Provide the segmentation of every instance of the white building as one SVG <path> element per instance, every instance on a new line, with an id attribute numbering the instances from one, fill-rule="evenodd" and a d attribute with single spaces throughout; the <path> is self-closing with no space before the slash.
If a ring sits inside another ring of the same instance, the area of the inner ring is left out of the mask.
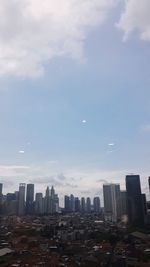
<path id="1" fill-rule="evenodd" d="M 104 184 L 103 187 L 104 205 L 104 207 L 105 219 L 113 222 L 117 222 L 121 217 L 121 209 L 120 186 L 119 184 Z"/>

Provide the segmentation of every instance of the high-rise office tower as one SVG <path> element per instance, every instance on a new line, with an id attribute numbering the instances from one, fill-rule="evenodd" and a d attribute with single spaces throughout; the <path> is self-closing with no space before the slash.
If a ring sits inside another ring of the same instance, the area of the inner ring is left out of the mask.
<path id="1" fill-rule="evenodd" d="M 33 209 L 34 195 L 34 184 L 27 184 L 26 199 L 26 213 L 31 215 L 32 213 L 33 215 Z"/>
<path id="2" fill-rule="evenodd" d="M 144 216 L 147 215 L 147 205 L 146 198 L 146 194 L 142 194 L 142 201 L 144 213 Z"/>
<path id="3" fill-rule="evenodd" d="M 52 214 L 56 212 L 56 205 L 55 198 L 56 196 L 55 191 L 53 186 L 52 186 L 50 191 L 50 195 L 49 200 L 50 208 L 49 213 Z"/>
<path id="4" fill-rule="evenodd" d="M 144 217 L 145 217 L 143 205 L 143 200 L 141 192 L 140 177 L 139 175 L 127 175 L 126 178 L 126 184 L 127 196 L 127 200 L 128 218 L 129 224 L 137 226 L 142 225 L 144 222 Z"/>
<path id="5" fill-rule="evenodd" d="M 85 198 L 83 196 L 81 199 L 81 212 L 84 213 L 85 213 L 86 209 L 86 207 Z"/>
<path id="6" fill-rule="evenodd" d="M 69 196 L 65 195 L 64 200 L 64 206 L 65 212 L 70 212 L 70 200 Z"/>
<path id="7" fill-rule="evenodd" d="M 88 197 L 87 196 L 86 203 L 86 209 L 87 213 L 90 213 L 91 211 L 91 199 Z"/>
<path id="8" fill-rule="evenodd" d="M 103 187 L 104 205 L 105 219 L 113 222 L 117 222 L 120 218 L 121 214 L 120 207 L 120 185 L 118 184 L 104 184 Z"/>
<path id="9" fill-rule="evenodd" d="M 80 212 L 80 201 L 78 197 L 75 197 L 75 212 Z"/>
<path id="10" fill-rule="evenodd" d="M 51 188 L 51 194 L 50 192 L 51 198 L 54 198 L 55 194 L 55 191 L 53 185 Z"/>
<path id="11" fill-rule="evenodd" d="M 3 187 L 3 185 L 4 184 L 0 183 L 0 215 L 2 212 L 2 199 L 3 195 L 2 193 Z"/>
<path id="12" fill-rule="evenodd" d="M 75 199 L 74 195 L 71 194 L 70 197 L 70 211 L 73 212 L 75 211 Z"/>
<path id="13" fill-rule="evenodd" d="M 19 186 L 19 196 L 18 211 L 18 215 L 21 216 L 25 214 L 25 183 L 21 183 Z"/>
<path id="14" fill-rule="evenodd" d="M 43 214 L 44 213 L 43 204 L 43 194 L 41 193 L 36 193 L 35 200 L 35 213 L 39 215 Z"/>
<path id="15" fill-rule="evenodd" d="M 148 179 L 149 189 L 150 192 L 150 176 Z"/>
<path id="16" fill-rule="evenodd" d="M 58 213 L 59 211 L 59 199 L 58 194 L 55 194 L 54 197 L 54 206 L 53 213 Z"/>
<path id="17" fill-rule="evenodd" d="M 45 206 L 44 210 L 46 214 L 53 214 L 59 211 L 59 199 L 57 194 L 55 194 L 55 191 L 53 185 L 50 190 L 49 187 L 48 188 L 47 186 L 46 193 L 44 201 L 45 205 L 43 206 Z"/>
<path id="18" fill-rule="evenodd" d="M 50 212 L 50 199 L 49 201 L 50 195 L 50 190 L 48 186 L 47 187 L 44 201 L 45 203 L 45 208 L 44 209 L 46 214 L 49 214 Z"/>
<path id="19" fill-rule="evenodd" d="M 100 214 L 100 198 L 98 197 L 94 197 L 93 202 L 94 212 L 98 214 L 99 212 Z"/>
<path id="20" fill-rule="evenodd" d="M 121 211 L 121 217 L 125 215 L 127 215 L 127 192 L 125 191 L 120 191 L 120 197 Z"/>
<path id="21" fill-rule="evenodd" d="M 2 182 L 1 184 L 0 182 L 0 198 L 2 196 L 3 186 Z"/>
<path id="22" fill-rule="evenodd" d="M 5 205 L 5 209 L 4 213 L 5 211 L 7 215 L 17 215 L 18 202 L 16 198 L 16 194 L 14 193 L 7 193 L 6 198 Z"/>

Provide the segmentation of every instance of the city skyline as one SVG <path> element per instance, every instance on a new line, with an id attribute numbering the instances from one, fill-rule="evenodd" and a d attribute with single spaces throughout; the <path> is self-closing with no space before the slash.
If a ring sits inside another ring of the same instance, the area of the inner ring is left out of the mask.
<path id="1" fill-rule="evenodd" d="M 73 213 L 85 215 L 86 214 L 94 214 L 94 213 L 104 219 L 105 222 L 111 222 L 115 223 L 119 222 L 127 224 L 131 226 L 142 226 L 146 225 L 149 221 L 149 205 L 150 201 L 147 201 L 146 196 L 141 190 L 141 186 L 140 175 L 129 174 L 125 176 L 126 190 L 121 190 L 119 183 L 103 183 L 103 199 L 99 196 L 95 196 L 92 200 L 90 196 L 86 196 L 88 197 L 75 195 L 71 192 L 67 192 L 67 195 L 64 195 L 62 204 L 59 197 L 53 185 L 52 184 L 51 189 L 48 185 L 45 189 L 45 193 L 35 191 L 35 185 L 31 184 L 19 183 L 19 190 L 5 195 L 3 193 L 3 184 L 0 184 L 0 214 L 3 215 L 31 216 L 45 216 L 51 215 Z M 148 182 L 149 184 L 149 177 Z"/>
<path id="2" fill-rule="evenodd" d="M 127 177 L 128 179 L 128 184 L 130 185 L 130 183 L 134 185 L 134 181 L 131 177 L 136 177 L 133 179 L 139 179 L 140 193 L 146 196 L 146 200 L 149 201 L 150 189 L 149 187 L 149 191 L 147 196 L 142 188 L 141 179 L 139 174 L 129 174 L 125 176 L 125 185 L 123 188 L 119 182 L 109 182 L 105 180 L 101 180 L 102 186 L 102 191 L 100 187 L 99 190 L 94 195 L 89 192 L 91 191 L 85 191 L 77 192 L 79 191 L 74 192 L 70 189 L 63 194 L 61 190 L 59 192 L 59 187 L 58 187 L 53 184 L 47 184 L 43 185 L 45 186 L 43 190 L 37 189 L 36 184 L 32 183 L 26 183 L 22 182 L 18 184 L 18 190 L 20 190 L 19 188 L 23 186 L 24 196 L 24 200 L 26 203 L 27 209 L 30 215 L 30 208 L 33 209 L 30 206 L 32 202 L 36 200 L 36 194 L 42 194 L 42 196 L 46 196 L 50 186 L 51 188 L 55 187 L 56 188 L 58 193 L 60 204 L 63 208 L 64 202 L 65 196 L 69 197 L 68 195 L 75 197 L 80 198 L 80 199 L 82 203 L 82 198 L 86 199 L 87 198 L 93 199 L 93 200 L 98 197 L 100 198 L 100 202 L 103 207 L 104 205 L 105 199 L 107 199 L 107 189 L 108 191 L 108 197 L 110 198 L 111 204 L 115 198 L 115 194 L 118 194 L 117 192 L 121 192 L 119 194 L 122 194 L 123 199 L 124 198 L 124 194 L 129 187 L 131 186 L 127 186 Z M 6 195 L 13 192 L 7 191 L 6 192 L 5 184 L 0 183 L 0 193 L 4 195 Z M 147 181 L 148 186 L 149 186 L 150 176 L 149 178 L 148 176 Z M 13 193 L 19 192 L 16 187 Z M 132 191 L 134 192 L 134 188 L 131 187 Z M 106 186 L 106 195 L 104 189 Z M 130 196 L 132 195 L 130 192 Z M 110 202 L 108 205 L 110 206 Z M 122 204 L 123 206 L 126 204 Z M 134 193 L 133 194 L 134 197 Z"/>
<path id="3" fill-rule="evenodd" d="M 21 181 L 27 183 L 36 183 L 38 191 L 43 190 L 46 185 L 51 184 L 57 186 L 59 194 L 65 195 L 69 190 L 76 193 L 94 196 L 102 193 L 102 185 L 104 180 L 109 182 L 120 183 L 122 189 L 125 188 L 124 176 L 130 173 L 140 173 L 142 190 L 150 199 L 147 178 L 150 174 L 149 162 L 150 158 L 150 107 L 149 102 L 150 96 L 149 61 L 150 31 L 148 10 L 150 5 L 148 0 L 140 0 L 137 6 L 137 1 L 103 0 L 94 1 L 74 0 L 39 1 L 32 0 L 12 1 L 11 6 L 8 0 L 1 1 L 0 67 L 0 119 L 1 123 L 0 140 L 0 182 L 5 183 L 4 191 L 13 191 Z"/>

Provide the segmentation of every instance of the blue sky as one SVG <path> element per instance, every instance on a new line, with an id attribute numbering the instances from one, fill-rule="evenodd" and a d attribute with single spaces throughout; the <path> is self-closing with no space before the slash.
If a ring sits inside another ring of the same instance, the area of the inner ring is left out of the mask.
<path id="1" fill-rule="evenodd" d="M 0 12 L 6 18 L 0 25 L 2 32 L 0 39 L 1 66 L 0 75 L 0 120 L 1 124 L 0 139 L 0 176 L 3 183 L 5 192 L 18 189 L 18 182 L 35 182 L 37 191 L 43 191 L 47 185 L 54 185 L 61 197 L 67 193 L 73 193 L 79 196 L 93 196 L 101 194 L 103 181 L 119 182 L 124 189 L 125 175 L 129 173 L 140 173 L 143 191 L 148 194 L 148 188 L 147 179 L 150 172 L 149 164 L 150 160 L 150 77 L 149 73 L 150 67 L 150 35 L 149 18 L 147 12 L 149 1 L 139 1 L 138 8 L 135 0 L 121 1 L 110 1 L 106 4 L 105 0 L 93 1 L 62 1 L 64 9 L 60 9 L 60 1 L 52 1 L 44 0 L 42 5 L 39 1 L 22 1 L 23 6 L 17 1 L 13 1 L 8 9 L 7 1 L 0 1 L 3 8 Z M 21 18 L 27 16 L 29 23 Z M 15 22 L 11 24 L 15 16 Z M 20 21 L 21 26 L 17 26 Z"/>

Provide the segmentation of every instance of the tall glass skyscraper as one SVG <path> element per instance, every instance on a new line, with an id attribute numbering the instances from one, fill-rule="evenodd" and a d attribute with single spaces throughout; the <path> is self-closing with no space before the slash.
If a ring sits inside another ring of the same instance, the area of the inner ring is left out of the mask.
<path id="1" fill-rule="evenodd" d="M 2 212 L 2 195 L 3 197 L 2 193 L 3 185 L 4 184 L 0 183 L 0 215 Z"/>
<path id="2" fill-rule="evenodd" d="M 25 184 L 23 183 L 22 182 L 19 186 L 19 196 L 18 211 L 18 215 L 21 216 L 25 214 Z"/>
<path id="3" fill-rule="evenodd" d="M 127 202 L 128 218 L 129 224 L 134 225 L 136 226 L 141 225 L 144 223 L 144 215 L 145 217 L 144 209 L 143 200 L 141 192 L 140 177 L 139 175 L 127 175 L 126 178 L 126 184 L 127 198 Z"/>
<path id="4" fill-rule="evenodd" d="M 26 200 L 26 213 L 29 214 L 33 214 L 33 208 L 34 194 L 34 184 L 27 184 Z"/>

